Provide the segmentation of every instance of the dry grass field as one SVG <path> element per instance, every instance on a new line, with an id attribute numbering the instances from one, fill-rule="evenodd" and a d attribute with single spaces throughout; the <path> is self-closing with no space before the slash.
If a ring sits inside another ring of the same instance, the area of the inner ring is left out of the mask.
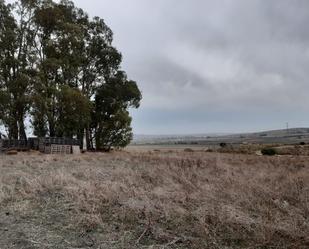
<path id="1" fill-rule="evenodd" d="M 78 156 L 69 156 L 61 157 L 46 155 L 23 153 L 16 155 L 0 155 L 0 248 L 23 248 L 27 249 L 34 248 L 153 248 L 225 248 L 285 248 L 302 249 L 309 248 L 309 157 L 301 156 L 283 156 L 267 157 L 251 155 L 177 151 L 159 152 L 134 152 L 115 152 L 108 154 L 96 154 L 88 153 Z"/>

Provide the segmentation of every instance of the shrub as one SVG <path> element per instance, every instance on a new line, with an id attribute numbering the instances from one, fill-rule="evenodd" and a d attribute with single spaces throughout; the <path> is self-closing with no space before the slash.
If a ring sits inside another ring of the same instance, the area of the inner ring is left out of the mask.
<path id="1" fill-rule="evenodd" d="M 185 147 L 184 152 L 192 152 L 190 153 L 194 152 L 194 150 L 190 148 L 186 148 Z"/>
<path id="2" fill-rule="evenodd" d="M 220 142 L 220 147 L 223 148 L 227 147 L 227 143 L 223 142 L 221 144 Z"/>
<path id="3" fill-rule="evenodd" d="M 207 147 L 203 150 L 206 152 L 213 152 L 213 149 Z"/>
<path id="4" fill-rule="evenodd" d="M 16 150 L 10 150 L 5 153 L 8 155 L 17 155 L 18 153 L 18 151 Z"/>
<path id="5" fill-rule="evenodd" d="M 304 142 L 300 142 L 300 145 L 306 145 L 306 143 Z"/>
<path id="6" fill-rule="evenodd" d="M 265 148 L 261 150 L 262 155 L 266 155 L 271 156 L 278 154 L 277 153 L 276 149 L 272 148 Z"/>

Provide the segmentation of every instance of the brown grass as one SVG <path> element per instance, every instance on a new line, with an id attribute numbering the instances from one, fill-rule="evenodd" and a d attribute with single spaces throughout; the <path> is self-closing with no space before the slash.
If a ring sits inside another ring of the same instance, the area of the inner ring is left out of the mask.
<path id="1" fill-rule="evenodd" d="M 78 156 L 61 157 L 21 153 L 15 156 L 1 155 L 0 166 L 0 224 L 4 231 L 0 236 L 0 248 L 231 248 L 309 248 L 309 158 L 292 156 L 264 157 L 245 155 L 192 152 L 116 152 L 109 154 L 96 154 L 88 153 Z"/>

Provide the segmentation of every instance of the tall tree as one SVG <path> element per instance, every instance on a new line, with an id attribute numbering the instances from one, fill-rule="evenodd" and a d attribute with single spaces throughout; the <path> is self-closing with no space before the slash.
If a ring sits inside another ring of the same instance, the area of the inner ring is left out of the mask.
<path id="1" fill-rule="evenodd" d="M 64 125 L 58 123 L 61 122 L 59 110 L 59 101 L 57 97 L 61 95 L 62 86 L 78 87 L 77 80 L 78 69 L 82 59 L 80 48 L 83 46 L 83 34 L 81 28 L 82 20 L 87 20 L 87 15 L 81 10 L 75 8 L 72 2 L 66 1 L 62 1 L 58 4 L 52 1 L 44 1 L 37 9 L 35 15 L 35 20 L 38 27 L 38 36 L 37 49 L 40 56 L 38 66 L 40 70 L 39 76 L 41 81 L 35 86 L 33 115 L 33 122 L 34 130 L 42 135 L 54 136 L 58 133 L 57 128 Z"/>
<path id="2" fill-rule="evenodd" d="M 1 55 L 0 64 L 0 118 L 2 122 L 8 131 L 10 137 L 18 137 L 18 127 L 16 122 L 14 122 L 12 107 L 12 104 L 10 100 L 9 85 L 12 80 L 12 76 L 11 69 L 15 63 L 14 52 L 16 48 L 16 39 L 17 25 L 13 16 L 11 12 L 12 6 L 10 5 L 6 5 L 4 1 L 0 0 L 0 57 Z"/>
<path id="3" fill-rule="evenodd" d="M 84 26 L 85 41 L 82 53 L 84 57 L 83 63 L 81 65 L 79 77 L 79 86 L 82 90 L 83 94 L 91 101 L 94 99 L 99 88 L 103 85 L 112 77 L 116 74 L 122 60 L 122 55 L 112 46 L 113 34 L 109 27 L 105 24 L 104 20 L 96 17 L 88 22 L 87 26 Z M 94 129 L 89 125 L 85 128 L 86 134 L 87 148 L 93 148 L 95 143 Z M 93 119 L 92 124 L 96 122 Z"/>
<path id="4" fill-rule="evenodd" d="M 0 0 L 0 120 L 7 128 L 10 138 L 26 138 L 24 120 L 30 114 L 35 136 L 62 136 L 82 138 L 85 130 L 87 137 L 87 147 L 107 148 L 126 145 L 132 137 L 131 118 L 129 114 L 129 108 L 137 108 L 141 99 L 141 94 L 135 82 L 128 80 L 126 74 L 121 69 L 122 56 L 112 44 L 113 40 L 113 34 L 102 18 L 96 17 L 92 19 L 82 10 L 76 7 L 73 2 L 66 0 L 55 2 L 51 0 L 20 0 L 14 5 L 9 5 Z"/>
<path id="5" fill-rule="evenodd" d="M 0 47 L 1 64 L 0 65 L 1 80 L 0 85 L 2 93 L 5 97 L 5 100 L 1 101 L 3 106 L 2 121 L 8 129 L 9 137 L 14 138 L 26 139 L 26 133 L 24 121 L 30 106 L 30 93 L 35 77 L 36 71 L 34 67 L 35 55 L 33 50 L 34 36 L 35 38 L 32 19 L 34 14 L 33 7 L 35 3 L 29 0 L 24 0 L 12 5 L 6 5 L 2 0 L 0 10 L 1 14 Z M 13 9 L 16 10 L 15 14 L 19 19 L 14 18 Z"/>

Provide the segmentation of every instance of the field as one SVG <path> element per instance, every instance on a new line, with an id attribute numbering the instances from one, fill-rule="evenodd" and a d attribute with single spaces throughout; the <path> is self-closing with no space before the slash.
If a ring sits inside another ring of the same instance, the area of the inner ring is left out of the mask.
<path id="1" fill-rule="evenodd" d="M 225 248 L 291 248 L 296 249 L 309 248 L 309 156 L 277 156 L 271 157 L 240 154 L 210 153 L 202 151 L 185 152 L 181 149 L 173 151 L 160 151 L 132 150 L 105 154 L 101 153 L 88 153 L 76 156 L 67 156 L 63 157 L 30 153 L 21 153 L 11 156 L 0 154 L 0 248 L 26 248 L 97 248 L 166 248 Z"/>
<path id="2" fill-rule="evenodd" d="M 225 143 L 230 144 L 235 146 L 243 144 L 258 144 L 263 145 L 280 144 L 293 145 L 303 143 L 301 142 L 309 143 L 309 128 L 295 128 L 287 130 L 274 130 L 259 132 L 251 133 L 229 134 L 207 134 L 185 135 L 158 135 L 154 136 L 148 135 L 135 135 L 133 142 L 134 145 L 167 146 L 200 146 L 217 147 L 221 143 Z"/>

